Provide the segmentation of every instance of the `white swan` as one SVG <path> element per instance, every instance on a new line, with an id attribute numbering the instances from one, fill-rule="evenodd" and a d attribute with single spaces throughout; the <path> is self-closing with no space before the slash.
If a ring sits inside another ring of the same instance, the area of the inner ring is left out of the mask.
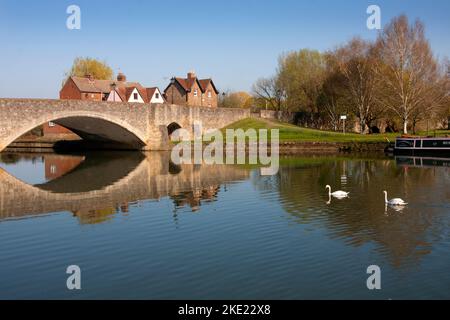
<path id="1" fill-rule="evenodd" d="M 331 192 L 331 186 L 327 185 L 326 188 L 327 189 L 329 190 L 329 196 L 332 196 L 336 198 L 344 198 L 348 197 L 349 193 L 350 192 L 339 191 Z"/>
<path id="2" fill-rule="evenodd" d="M 387 205 L 396 206 L 406 206 L 408 203 L 403 200 L 404 199 L 396 198 L 389 200 L 388 199 L 387 191 L 383 191 L 385 195 L 385 202 Z"/>

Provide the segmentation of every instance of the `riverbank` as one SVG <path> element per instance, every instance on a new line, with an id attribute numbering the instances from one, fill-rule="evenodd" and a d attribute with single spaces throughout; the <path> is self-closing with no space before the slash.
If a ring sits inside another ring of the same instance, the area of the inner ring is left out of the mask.
<path id="1" fill-rule="evenodd" d="M 63 141 L 71 142 L 76 141 L 81 141 L 81 138 L 76 135 L 71 135 L 66 134 L 62 135 L 40 136 L 36 136 L 30 135 L 21 137 L 9 145 L 3 152 L 14 152 L 23 153 L 21 152 L 30 153 L 54 153 L 55 145 Z"/>
<path id="2" fill-rule="evenodd" d="M 401 136 L 401 133 L 368 134 L 346 133 L 305 128 L 274 120 L 258 118 L 248 118 L 232 124 L 222 129 L 224 136 L 226 129 L 241 129 L 245 131 L 249 129 L 254 129 L 258 132 L 259 129 L 267 129 L 269 138 L 271 129 L 277 129 L 279 133 L 280 154 L 301 154 L 311 152 L 337 153 L 344 152 L 383 152 L 390 143 L 394 142 L 397 137 Z M 449 136 L 450 130 L 434 130 L 426 132 L 418 132 L 417 135 L 422 136 Z"/>
<path id="3" fill-rule="evenodd" d="M 330 153 L 353 152 L 383 152 L 388 144 L 396 138 L 399 134 L 394 133 L 384 134 L 363 135 L 352 133 L 348 133 L 332 132 L 300 127 L 286 123 L 273 120 L 249 118 L 237 122 L 223 129 L 223 134 L 228 129 L 241 129 L 245 131 L 249 129 L 253 129 L 257 130 L 263 129 L 267 129 L 269 138 L 271 129 L 277 129 L 279 133 L 280 154 L 291 155 L 309 153 Z"/>
<path id="4" fill-rule="evenodd" d="M 362 135 L 353 133 L 344 133 L 303 128 L 274 120 L 249 118 L 234 123 L 222 129 L 223 134 L 228 129 L 241 129 L 245 131 L 249 129 L 254 129 L 258 132 L 259 129 L 267 129 L 270 137 L 270 129 L 279 129 L 279 149 L 281 155 L 289 155 L 319 153 L 335 154 L 346 152 L 358 153 L 363 152 L 383 152 L 390 142 L 393 142 L 400 134 L 394 133 Z M 75 135 L 71 136 L 62 136 L 38 137 L 22 137 L 7 147 L 5 151 L 10 152 L 54 152 L 54 149 L 68 150 L 73 148 L 79 150 L 96 148 L 92 143 L 85 142 Z M 433 131 L 433 134 L 442 135 L 449 134 L 449 131 Z M 427 133 L 418 133 L 425 135 Z"/>
<path id="5" fill-rule="evenodd" d="M 302 141 L 280 141 L 279 148 L 279 153 L 283 155 L 310 154 L 319 154 L 323 153 L 330 154 L 335 154 L 343 152 L 382 152 L 387 145 L 387 142 L 324 142 Z M 23 140 L 19 140 L 13 143 L 5 149 L 5 152 L 14 153 L 52 153 L 56 150 L 68 150 L 72 149 L 77 150 L 89 150 L 95 148 L 80 140 L 59 140 L 57 141 L 41 139 L 37 140 L 31 140 L 25 139 Z M 202 146 L 205 147 L 206 143 Z"/>

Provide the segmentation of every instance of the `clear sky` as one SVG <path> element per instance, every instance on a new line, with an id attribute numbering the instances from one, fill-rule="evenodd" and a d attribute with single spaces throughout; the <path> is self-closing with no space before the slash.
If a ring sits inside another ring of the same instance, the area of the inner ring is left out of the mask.
<path id="1" fill-rule="evenodd" d="M 381 6 L 382 24 L 386 23 L 394 16 L 405 13 L 412 19 L 419 18 L 425 22 L 428 37 L 436 54 L 440 57 L 450 56 L 450 0 L 376 0 L 372 1 L 360 0 L 198 0 L 194 1 L 84 0 L 47 0 L 35 1 L 13 0 L 0 0 L 0 97 L 20 97 L 57 98 L 64 74 L 70 67 L 74 58 L 78 56 L 88 56 L 107 61 L 116 73 L 120 70 L 127 75 L 128 80 L 141 82 L 144 86 L 158 86 L 163 90 L 172 76 L 184 76 L 187 71 L 194 69 L 199 77 L 212 77 L 220 90 L 249 90 L 256 79 L 274 73 L 279 53 L 304 48 L 327 50 L 357 35 L 370 39 L 375 39 L 377 32 L 366 29 L 367 9 L 371 3 Z M 81 9 L 81 30 L 66 29 L 67 7 L 72 4 L 78 5 Z"/>

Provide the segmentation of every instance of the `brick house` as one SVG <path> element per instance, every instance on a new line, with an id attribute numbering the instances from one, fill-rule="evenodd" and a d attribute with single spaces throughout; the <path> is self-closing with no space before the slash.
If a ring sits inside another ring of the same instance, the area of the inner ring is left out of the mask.
<path id="1" fill-rule="evenodd" d="M 171 79 L 171 82 L 164 91 L 164 95 L 167 102 L 171 104 L 217 108 L 218 106 L 218 97 L 219 93 L 211 79 L 198 79 L 194 72 L 189 72 L 186 78 L 175 77 Z"/>
<path id="2" fill-rule="evenodd" d="M 75 76 L 69 77 L 60 91 L 60 99 L 66 100 L 67 99 L 105 101 L 130 102 L 137 103 L 166 103 L 158 87 L 146 88 L 137 82 L 127 82 L 125 74 L 119 73 L 116 80 L 97 80 L 88 74 L 84 77 L 77 77 Z M 43 129 L 44 135 L 55 134 L 70 134 L 72 132 L 51 122 L 44 124 Z"/>

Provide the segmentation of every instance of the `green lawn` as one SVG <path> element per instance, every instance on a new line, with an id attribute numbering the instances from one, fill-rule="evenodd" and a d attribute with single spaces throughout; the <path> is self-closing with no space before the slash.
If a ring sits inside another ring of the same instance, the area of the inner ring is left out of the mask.
<path id="1" fill-rule="evenodd" d="M 260 129 L 279 129 L 280 142 L 370 142 L 386 142 L 386 138 L 393 142 L 397 136 L 402 135 L 399 133 L 375 134 L 363 135 L 352 133 L 343 134 L 342 132 L 338 132 L 326 131 L 304 128 L 289 124 L 271 120 L 249 118 L 234 123 L 224 128 L 223 131 L 226 129 L 236 129 L 240 128 L 244 130 L 252 128 L 257 130 Z M 436 135 L 442 136 L 450 134 L 449 130 L 444 131 L 436 131 Z M 428 135 L 434 135 L 434 131 L 429 131 Z M 426 135 L 426 132 L 420 132 L 419 135 Z"/>
<path id="2" fill-rule="evenodd" d="M 344 134 L 342 133 L 304 128 L 289 124 L 271 120 L 263 119 L 257 119 L 249 118 L 234 123 L 224 128 L 223 130 L 228 129 L 236 129 L 240 128 L 244 130 L 252 128 L 257 130 L 260 129 L 272 129 L 278 129 L 279 131 L 280 142 L 386 142 L 386 138 L 393 142 L 398 134 L 384 134 L 362 135 L 351 133 Z"/>

